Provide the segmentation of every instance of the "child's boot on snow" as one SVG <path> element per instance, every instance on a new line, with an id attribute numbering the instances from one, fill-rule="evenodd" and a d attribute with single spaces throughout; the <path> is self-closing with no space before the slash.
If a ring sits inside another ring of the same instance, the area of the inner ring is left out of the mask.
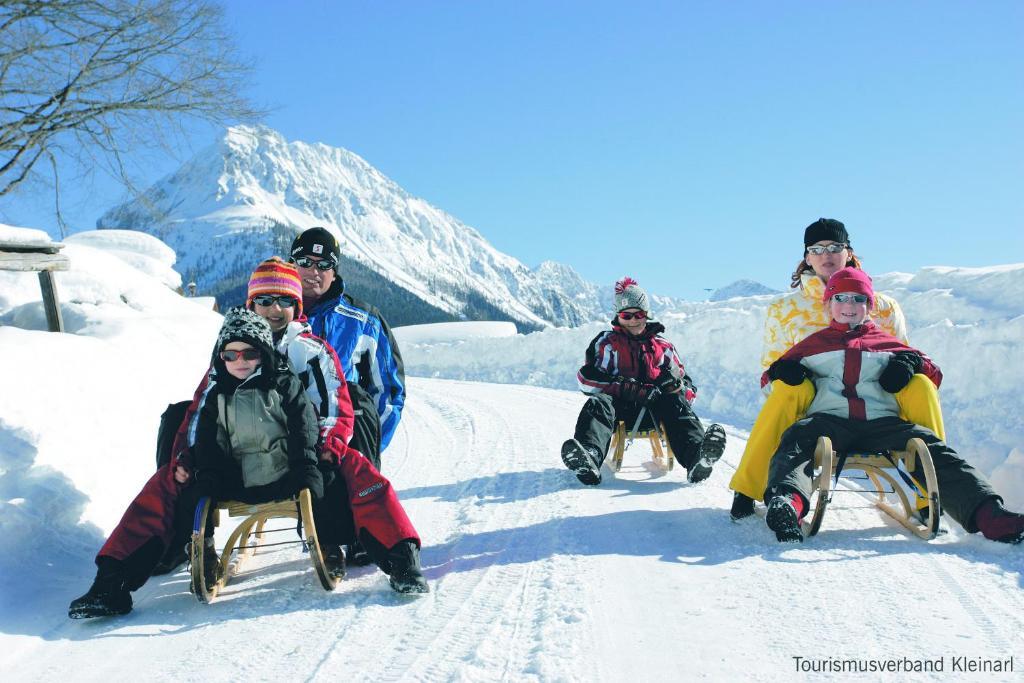
<path id="1" fill-rule="evenodd" d="M 204 538 L 203 561 L 203 566 L 204 580 L 208 590 L 216 584 L 223 577 L 223 572 L 220 561 L 215 549 L 214 539 L 210 537 Z"/>
<path id="2" fill-rule="evenodd" d="M 977 527 L 987 539 L 999 542 L 1013 544 L 1021 543 L 1024 538 L 1024 515 L 1008 511 L 1002 505 L 998 498 L 990 498 L 979 506 L 975 513 L 974 520 Z"/>
<path id="3" fill-rule="evenodd" d="M 347 572 L 346 561 L 346 555 L 341 546 L 342 545 L 329 545 L 321 548 L 323 555 L 325 567 L 327 574 L 333 578 L 340 579 L 344 578 Z"/>
<path id="4" fill-rule="evenodd" d="M 726 435 L 723 428 L 717 424 L 711 424 L 705 433 L 699 448 L 696 463 L 689 469 L 687 479 L 690 483 L 696 483 L 706 480 L 712 472 L 714 465 L 723 454 L 726 443 Z"/>
<path id="5" fill-rule="evenodd" d="M 561 455 L 563 462 L 567 468 L 574 471 L 577 477 L 583 484 L 591 486 L 600 484 L 602 478 L 600 470 L 603 459 L 597 449 L 591 446 L 585 446 L 575 439 L 569 439 L 562 444 Z"/>
<path id="6" fill-rule="evenodd" d="M 389 583 L 396 592 L 405 594 L 422 593 L 429 593 L 429 587 L 422 573 L 419 558 L 419 549 L 413 540 L 403 540 L 390 549 L 387 556 L 388 562 Z"/>
<path id="7" fill-rule="evenodd" d="M 126 574 L 123 561 L 101 555 L 97 560 L 98 569 L 96 577 L 90 589 L 82 596 L 72 601 L 69 606 L 68 614 L 71 619 L 79 619 L 128 614 L 132 609 L 132 598 L 125 584 Z"/>
<path id="8" fill-rule="evenodd" d="M 777 541 L 785 543 L 798 543 L 804 540 L 800 525 L 804 509 L 803 500 L 796 492 L 774 496 L 769 500 L 766 521 L 768 527 L 776 533 Z"/>

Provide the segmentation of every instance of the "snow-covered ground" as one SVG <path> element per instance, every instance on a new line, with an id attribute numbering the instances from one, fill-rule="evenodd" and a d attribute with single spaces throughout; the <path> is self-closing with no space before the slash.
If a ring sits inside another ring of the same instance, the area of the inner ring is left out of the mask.
<path id="1" fill-rule="evenodd" d="M 854 493 L 838 497 L 819 536 L 799 547 L 779 547 L 759 516 L 737 525 L 728 521 L 728 483 L 757 402 L 756 357 L 743 359 L 759 330 L 764 298 L 697 305 L 668 319 L 670 336 L 681 342 L 703 392 L 696 407 L 703 417 L 728 420 L 729 447 L 710 481 L 688 486 L 680 469 L 666 475 L 651 468 L 645 445 L 628 450 L 624 470 L 587 490 L 561 467 L 556 448 L 570 433 L 583 396 L 557 387 L 564 367 L 572 378 L 584 345 L 599 328 L 473 339 L 434 331 L 403 348 L 412 373 L 437 377 L 410 377 L 407 411 L 383 463 L 424 539 L 423 564 L 433 592 L 417 599 L 397 596 L 376 568 L 354 569 L 334 593 L 321 590 L 306 557 L 292 547 L 260 555 L 213 605 L 201 605 L 189 594 L 184 574 L 156 578 L 135 594 L 135 611 L 123 618 L 74 622 L 66 618 L 67 602 L 86 590 L 94 570 L 91 557 L 152 469 L 157 420 L 166 403 L 188 397 L 206 365 L 220 317 L 168 289 L 153 243 L 120 235 L 116 244 L 68 242 L 73 271 L 57 274 L 67 334 L 47 334 L 34 276 L 0 272 L 0 351 L 6 360 L 0 397 L 0 670 L 5 680 L 570 680 L 785 680 L 800 677 L 797 660 L 881 659 L 897 666 L 941 662 L 944 674 L 897 674 L 900 679 L 1018 680 L 1024 667 L 1024 549 L 993 544 L 948 522 L 950 532 L 929 543 L 912 538 Z M 1011 472 L 997 487 L 1020 500 L 1021 451 L 997 450 L 1021 437 L 1019 368 L 1022 266 L 977 271 L 930 269 L 887 285 L 913 313 L 914 342 L 932 352 L 952 382 L 981 388 L 946 397 L 947 420 L 981 414 L 994 443 L 991 470 Z M 1015 674 L 957 673 L 958 662 L 1014 658 Z M 943 296 L 956 306 L 949 325 L 927 317 Z M 445 378 L 461 373 L 484 382 Z M 755 369 L 740 380 L 744 362 Z M 893 679 L 877 672 L 865 680 Z"/>

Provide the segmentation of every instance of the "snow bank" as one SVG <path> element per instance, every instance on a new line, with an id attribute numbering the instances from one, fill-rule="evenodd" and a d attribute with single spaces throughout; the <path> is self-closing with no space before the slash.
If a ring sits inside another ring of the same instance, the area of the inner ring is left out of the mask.
<path id="1" fill-rule="evenodd" d="M 71 260 L 71 270 L 55 274 L 67 334 L 48 333 L 35 273 L 0 272 L 0 354 L 5 358 L 3 388 L 0 398 L 0 555 L 15 561 L 41 539 L 58 539 L 61 551 L 91 556 L 154 468 L 155 441 L 159 417 L 168 403 L 190 397 L 204 370 L 222 317 L 169 290 L 154 263 L 168 264 L 167 254 L 153 245 L 146 239 L 108 242 L 70 239 L 64 252 Z M 12 596 L 13 565 L 0 561 L 0 583 L 6 596 Z M 33 581 L 58 577 L 64 562 L 56 561 L 34 573 Z M 139 269 L 125 261 L 123 254 L 133 250 L 148 258 Z"/>
<path id="2" fill-rule="evenodd" d="M 95 230 L 78 233 L 67 238 L 66 243 L 84 245 L 99 249 L 120 259 L 129 265 L 157 279 L 173 290 L 182 287 L 181 275 L 172 269 L 176 259 L 175 252 L 160 240 L 146 233 L 132 230 Z"/>
<path id="3" fill-rule="evenodd" d="M 876 277 L 876 288 L 897 298 L 906 313 L 913 344 L 926 352 L 942 367 L 945 377 L 941 393 L 949 441 L 992 478 L 1009 503 L 1024 507 L 1024 456 L 1010 454 L 1022 444 L 1024 406 L 1024 327 L 1024 263 L 984 268 L 927 267 L 915 274 L 891 273 Z M 758 387 L 763 320 L 772 296 L 749 296 L 718 302 L 683 302 L 661 316 L 668 338 L 675 343 L 698 387 L 697 411 L 703 417 L 749 427 L 763 402 Z M 588 342 L 607 325 L 595 323 L 574 329 L 550 329 L 516 337 L 424 343 L 402 348 L 408 374 L 414 375 L 576 389 L 575 376 Z"/>
<path id="4" fill-rule="evenodd" d="M 405 326 L 394 328 L 393 332 L 401 347 L 423 344 L 442 343 L 460 343 L 468 339 L 486 339 L 515 336 L 517 332 L 515 324 L 511 322 L 495 321 L 476 321 L 470 322 L 437 323 Z"/>
<path id="5" fill-rule="evenodd" d="M 0 242 L 4 242 L 29 246 L 30 245 L 48 244 L 54 242 L 45 231 L 36 229 L 24 228 L 7 225 L 0 222 Z"/>

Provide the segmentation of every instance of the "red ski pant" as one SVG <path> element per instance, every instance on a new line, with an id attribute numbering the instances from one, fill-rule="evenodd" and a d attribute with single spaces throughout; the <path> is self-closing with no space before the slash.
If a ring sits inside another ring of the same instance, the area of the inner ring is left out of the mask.
<path id="1" fill-rule="evenodd" d="M 329 447 L 340 476 L 345 480 L 356 532 L 365 529 L 389 549 L 402 540 L 413 539 L 420 546 L 420 538 L 399 500 L 394 487 L 362 454 L 338 440 Z M 191 483 L 179 484 L 174 479 L 173 471 L 176 463 L 172 462 L 158 470 L 146 483 L 141 491 L 132 502 L 98 554 L 124 560 L 152 538 L 159 538 L 166 548 L 174 533 L 175 507 L 180 496 L 190 501 L 193 496 L 181 496 L 182 490 Z"/>

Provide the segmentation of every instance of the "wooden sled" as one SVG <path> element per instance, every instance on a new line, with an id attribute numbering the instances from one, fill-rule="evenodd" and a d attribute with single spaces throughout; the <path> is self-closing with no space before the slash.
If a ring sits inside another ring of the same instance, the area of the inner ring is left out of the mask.
<path id="1" fill-rule="evenodd" d="M 653 454 L 653 462 L 664 471 L 671 471 L 675 463 L 675 458 L 670 445 L 667 440 L 663 426 L 659 429 L 639 429 L 632 432 L 628 431 L 624 421 L 618 421 L 616 430 L 613 434 L 608 448 L 611 455 L 610 463 L 614 472 L 620 472 L 626 448 L 637 438 L 649 440 Z"/>
<path id="2" fill-rule="evenodd" d="M 889 456 L 876 454 L 848 454 L 843 464 L 842 472 L 857 470 L 863 471 L 874 488 L 868 492 L 877 494 L 875 505 L 917 536 L 928 541 L 938 534 L 941 509 L 939 491 L 934 465 L 925 443 L 919 437 L 908 440 L 905 451 L 892 450 Z M 841 456 L 834 451 L 829 437 L 819 437 L 815 451 L 810 510 L 801 527 L 806 537 L 814 536 L 820 528 L 825 511 L 831 499 L 836 469 Z M 918 460 L 925 480 L 922 494 L 929 502 L 927 519 L 922 523 L 916 514 L 916 498 L 913 493 L 909 496 L 896 477 L 903 478 L 897 470 L 897 464 L 902 464 L 903 474 L 908 476 L 917 470 Z"/>
<path id="3" fill-rule="evenodd" d="M 257 548 L 296 543 L 301 543 L 309 554 L 321 585 L 326 591 L 333 591 L 340 579 L 330 575 L 327 571 L 315 527 L 309 490 L 304 488 L 296 497 L 262 504 L 254 504 L 230 501 L 213 504 L 208 497 L 202 498 L 196 508 L 192 538 L 189 551 L 191 564 L 191 590 L 202 603 L 211 603 L 219 591 L 239 570 L 245 561 L 253 556 Z M 232 533 L 220 554 L 221 577 L 214 585 L 206 585 L 204 570 L 204 556 L 203 551 L 208 517 L 213 514 L 214 526 L 218 525 L 221 510 L 227 511 L 228 517 L 242 517 L 246 518 Z M 279 543 L 264 543 L 264 534 L 283 531 L 295 531 L 295 526 L 279 529 L 264 529 L 266 522 L 274 518 L 300 520 L 306 537 L 302 540 Z"/>

